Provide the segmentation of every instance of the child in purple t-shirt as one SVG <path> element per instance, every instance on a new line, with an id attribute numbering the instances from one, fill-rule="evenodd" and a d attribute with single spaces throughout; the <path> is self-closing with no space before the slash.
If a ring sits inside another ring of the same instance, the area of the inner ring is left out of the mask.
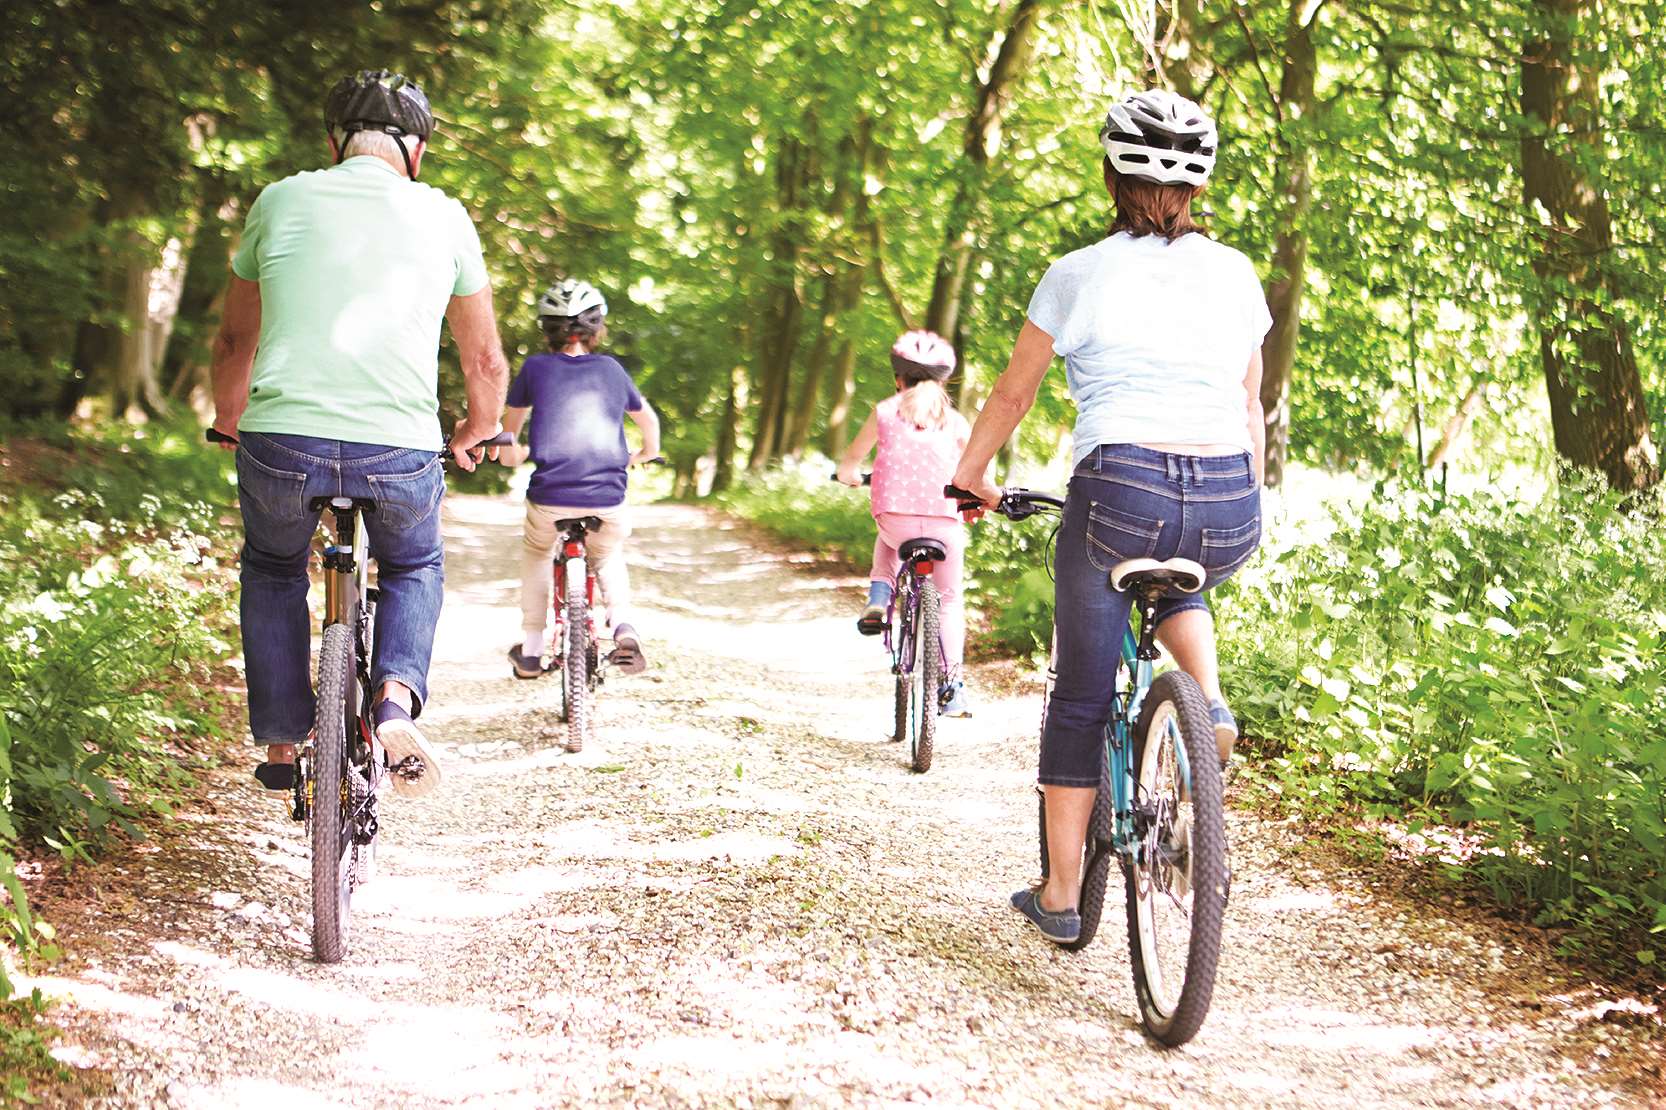
<path id="1" fill-rule="evenodd" d="M 527 493 L 522 575 L 523 640 L 508 651 L 517 678 L 542 676 L 546 627 L 551 611 L 552 565 L 557 520 L 583 516 L 599 517 L 604 525 L 586 537 L 588 555 L 615 642 L 612 662 L 628 673 L 640 672 L 646 664 L 629 612 L 630 586 L 622 545 L 630 530 L 625 501 L 628 466 L 658 456 L 660 433 L 657 417 L 641 396 L 625 369 L 614 359 L 594 352 L 606 333 L 606 303 L 598 289 L 570 278 L 550 288 L 539 301 L 539 319 L 551 353 L 529 356 L 509 388 L 504 429 L 514 435 L 527 424 L 527 445 L 502 449 L 499 462 L 515 467 L 530 456 L 536 465 Z M 628 416 L 642 432 L 642 448 L 632 455 L 626 443 L 622 421 Z"/>

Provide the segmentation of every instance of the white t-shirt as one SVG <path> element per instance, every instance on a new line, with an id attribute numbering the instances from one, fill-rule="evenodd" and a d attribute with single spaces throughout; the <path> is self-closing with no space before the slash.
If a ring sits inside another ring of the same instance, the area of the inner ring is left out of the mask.
<path id="1" fill-rule="evenodd" d="M 1241 252 L 1195 233 L 1171 242 L 1159 236 L 1136 237 L 1124 232 L 1055 260 L 1037 287 L 1028 306 L 1028 319 L 1052 337 L 1055 352 L 1066 360 L 1067 380 L 1077 408 L 1073 465 L 1079 465 L 1098 445 L 1120 443 L 1227 444 L 1251 451 L 1244 380 L 1250 360 L 1272 323 L 1253 264 Z"/>

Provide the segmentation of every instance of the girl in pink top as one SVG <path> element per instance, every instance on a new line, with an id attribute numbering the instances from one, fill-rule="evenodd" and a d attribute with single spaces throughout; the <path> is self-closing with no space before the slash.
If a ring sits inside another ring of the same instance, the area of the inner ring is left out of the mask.
<path id="1" fill-rule="evenodd" d="M 872 475 L 871 505 L 878 530 L 867 605 L 857 626 L 867 636 L 883 632 L 899 566 L 898 547 L 914 538 L 930 538 L 942 543 L 948 558 L 937 563 L 931 576 L 940 596 L 941 633 L 948 675 L 944 715 L 970 716 L 961 671 L 964 647 L 964 620 L 961 585 L 966 535 L 954 501 L 942 495 L 970 435 L 969 425 L 953 406 L 943 385 L 955 367 L 955 356 L 950 343 L 930 331 L 911 331 L 898 338 L 891 351 L 898 393 L 877 405 L 840 461 L 837 479 L 851 486 L 859 485 L 859 463 L 878 445 Z"/>

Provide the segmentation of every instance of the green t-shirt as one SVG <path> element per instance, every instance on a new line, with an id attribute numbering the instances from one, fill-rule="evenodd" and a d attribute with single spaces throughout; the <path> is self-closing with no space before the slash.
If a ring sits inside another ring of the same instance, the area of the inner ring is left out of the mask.
<path id="1" fill-rule="evenodd" d="M 378 158 L 358 155 L 326 170 L 302 172 L 265 187 L 250 210 L 232 268 L 239 277 L 260 283 L 261 326 L 248 403 L 238 429 L 437 451 L 442 441 L 438 420 L 437 355 L 442 319 L 451 297 L 475 294 L 488 283 L 476 229 L 463 206 L 433 187 L 409 180 Z"/>

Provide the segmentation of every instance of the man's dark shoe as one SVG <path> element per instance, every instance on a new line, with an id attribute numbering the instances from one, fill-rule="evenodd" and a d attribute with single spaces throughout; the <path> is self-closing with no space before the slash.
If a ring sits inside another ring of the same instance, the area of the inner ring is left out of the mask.
<path id="1" fill-rule="evenodd" d="M 1081 922 L 1079 912 L 1074 909 L 1052 912 L 1043 909 L 1039 900 L 1039 887 L 1016 891 L 1009 900 L 1012 907 L 1023 915 L 1048 940 L 1061 945 L 1075 942 L 1081 936 Z"/>
<path id="2" fill-rule="evenodd" d="M 514 675 L 519 679 L 535 679 L 544 676 L 545 669 L 540 658 L 527 655 L 523 652 L 520 643 L 511 646 L 508 652 L 508 656 L 512 664 Z"/>
<path id="3" fill-rule="evenodd" d="M 295 785 L 295 764 L 291 762 L 286 763 L 264 762 L 255 767 L 254 776 L 267 790 L 282 791 L 292 791 Z"/>

